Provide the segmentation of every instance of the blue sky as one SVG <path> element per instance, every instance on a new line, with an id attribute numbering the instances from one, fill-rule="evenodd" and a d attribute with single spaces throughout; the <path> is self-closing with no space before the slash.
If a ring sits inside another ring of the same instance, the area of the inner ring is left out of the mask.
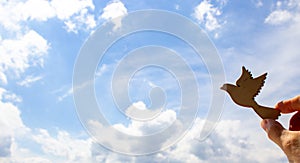
<path id="1" fill-rule="evenodd" d="M 166 102 L 160 115 L 151 121 L 139 122 L 127 118 L 118 111 L 111 96 L 110 86 L 113 73 L 122 57 L 132 50 L 149 45 L 157 45 L 174 50 L 190 65 L 197 79 L 200 99 L 199 111 L 194 124 L 180 142 L 161 152 L 152 155 L 137 157 L 122 155 L 103 148 L 94 141 L 78 118 L 73 98 L 72 81 L 74 66 L 80 49 L 91 34 L 108 21 L 135 11 L 146 9 L 155 9 L 171 11 L 184 16 L 192 21 L 205 31 L 215 46 L 223 63 L 226 81 L 233 83 L 239 76 L 243 65 L 250 69 L 255 77 L 267 71 L 268 75 L 264 88 L 256 98 L 261 105 L 273 106 L 279 101 L 298 95 L 300 91 L 298 84 L 300 73 L 297 69 L 300 56 L 298 48 L 300 40 L 300 0 L 268 1 L 255 0 L 245 1 L 196 0 L 186 1 L 178 0 L 168 1 L 113 0 L 109 1 L 75 0 L 53 0 L 47 1 L 39 0 L 17 1 L 0 1 L 0 158 L 0 162 L 175 162 L 287 162 L 284 154 L 275 144 L 269 141 L 266 135 L 259 125 L 260 119 L 254 112 L 237 106 L 226 96 L 222 115 L 214 132 L 202 142 L 196 140 L 203 125 L 210 106 L 212 91 L 212 85 L 205 62 L 199 57 L 195 57 L 195 52 L 186 44 L 177 38 L 162 32 L 145 31 L 128 35 L 114 43 L 99 63 L 95 76 L 95 92 L 103 113 L 115 128 L 130 135 L 146 135 L 160 131 L 171 125 L 180 116 L 180 88 L 175 77 L 163 69 L 154 67 L 136 72 L 129 86 L 129 94 L 133 107 L 146 110 L 151 106 L 149 91 L 156 86 L 165 88 Z M 288 125 L 289 115 L 282 115 L 279 120 L 284 126 Z M 139 150 L 139 146 L 133 146 L 131 150 Z M 120 23 L 118 28 L 123 28 Z"/>

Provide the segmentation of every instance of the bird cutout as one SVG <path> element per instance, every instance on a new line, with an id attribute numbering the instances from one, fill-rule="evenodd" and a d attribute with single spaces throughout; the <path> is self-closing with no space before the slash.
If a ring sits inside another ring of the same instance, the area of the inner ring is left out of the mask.
<path id="1" fill-rule="evenodd" d="M 236 81 L 236 85 L 230 84 L 227 83 L 222 86 L 221 89 L 227 92 L 235 103 L 241 106 L 246 107 L 253 108 L 256 113 L 263 119 L 277 119 L 280 115 L 280 111 L 272 108 L 259 105 L 254 99 L 259 93 L 264 84 L 267 74 L 267 73 L 264 74 L 256 78 L 253 78 L 251 72 L 248 70 L 243 66 L 242 69 L 242 73 L 239 79 Z"/>

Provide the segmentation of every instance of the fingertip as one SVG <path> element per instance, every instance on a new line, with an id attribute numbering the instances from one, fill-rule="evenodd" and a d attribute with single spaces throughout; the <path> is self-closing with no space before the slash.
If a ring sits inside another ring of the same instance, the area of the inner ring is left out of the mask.
<path id="1" fill-rule="evenodd" d="M 260 124 L 262 128 L 266 131 L 267 127 L 266 128 L 267 122 L 267 120 L 265 119 L 263 119 Z"/>
<path id="2" fill-rule="evenodd" d="M 275 106 L 275 109 L 278 110 L 280 110 L 280 112 L 283 105 L 283 101 L 278 102 Z"/>
<path id="3" fill-rule="evenodd" d="M 278 122 L 272 119 L 265 119 L 261 121 L 261 127 L 269 134 L 271 133 L 272 135 L 276 135 L 280 134 L 283 129 L 284 131 L 284 127 Z"/>
<path id="4" fill-rule="evenodd" d="M 269 131 L 271 127 L 274 123 L 273 121 L 276 121 L 272 119 L 263 119 L 261 122 L 261 126 L 266 132 L 270 132 Z"/>
<path id="5" fill-rule="evenodd" d="M 272 119 L 263 119 L 261 123 L 261 127 L 265 130 L 269 138 L 277 144 L 280 145 L 280 137 L 284 130 L 285 130 L 282 125 L 278 122 Z"/>
<path id="6" fill-rule="evenodd" d="M 290 100 L 284 100 L 286 101 L 282 101 L 278 102 L 275 106 L 275 109 L 280 111 L 282 113 L 290 113 L 295 111 L 293 107 L 292 106 L 292 101 Z"/>

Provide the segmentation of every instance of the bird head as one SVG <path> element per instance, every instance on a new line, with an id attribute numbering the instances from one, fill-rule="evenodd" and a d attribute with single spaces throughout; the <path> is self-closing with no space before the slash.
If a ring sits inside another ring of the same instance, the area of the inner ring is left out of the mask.
<path id="1" fill-rule="evenodd" d="M 227 91 L 227 85 L 229 84 L 223 84 L 223 86 L 219 88 L 222 90 Z"/>
<path id="2" fill-rule="evenodd" d="M 224 84 L 220 89 L 225 91 L 228 92 L 232 92 L 232 90 L 237 86 L 235 86 L 231 84 Z"/>

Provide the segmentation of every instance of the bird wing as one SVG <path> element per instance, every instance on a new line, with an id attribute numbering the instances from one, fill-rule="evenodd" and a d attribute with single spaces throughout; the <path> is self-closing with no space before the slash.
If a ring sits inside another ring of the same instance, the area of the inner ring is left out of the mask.
<path id="1" fill-rule="evenodd" d="M 253 79 L 251 72 L 248 70 L 243 66 L 242 69 L 242 73 L 240 77 L 236 82 L 236 85 L 240 87 L 241 86 L 246 82 L 244 81 L 250 80 L 248 79 Z"/>
<path id="2" fill-rule="evenodd" d="M 248 70 L 243 66 L 242 69 L 242 74 L 240 78 L 236 81 L 236 85 L 239 87 L 242 87 L 247 93 L 250 96 L 254 99 L 254 97 L 258 95 L 260 91 L 264 84 L 265 78 L 266 80 L 267 73 L 264 74 L 258 77 L 253 79 L 251 72 Z"/>
<path id="3" fill-rule="evenodd" d="M 251 85 L 249 81 L 249 91 L 253 96 L 253 98 L 259 94 L 261 89 L 263 86 L 264 85 L 267 74 L 267 73 L 264 74 L 256 78 L 251 81 L 252 84 Z"/>

